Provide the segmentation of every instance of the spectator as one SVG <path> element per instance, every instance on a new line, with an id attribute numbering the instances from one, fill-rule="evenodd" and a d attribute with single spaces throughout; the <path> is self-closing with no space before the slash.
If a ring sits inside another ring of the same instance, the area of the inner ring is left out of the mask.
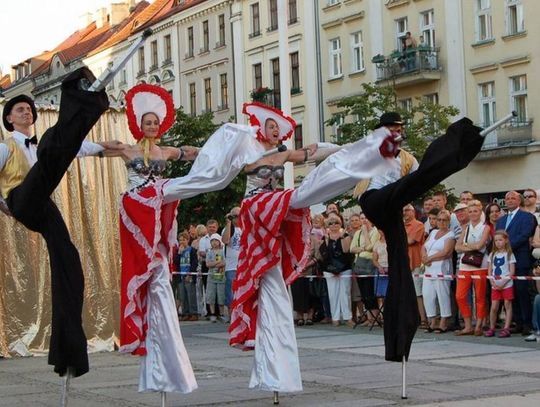
<path id="1" fill-rule="evenodd" d="M 329 203 L 326 208 L 325 213 L 325 218 L 326 218 L 331 214 L 333 213 L 341 217 L 340 211 L 337 203 Z"/>
<path id="2" fill-rule="evenodd" d="M 220 310 L 221 320 L 224 321 L 223 314 L 224 316 L 225 286 L 225 275 L 224 271 L 225 265 L 221 236 L 219 234 L 215 233 L 210 236 L 210 241 L 211 247 L 206 252 L 205 258 L 208 269 L 208 276 L 206 288 L 206 300 L 210 310 L 210 319 L 212 323 L 217 321 L 215 304 L 217 303 Z"/>
<path id="3" fill-rule="evenodd" d="M 532 214 L 536 217 L 537 223 L 540 223 L 540 214 L 537 208 L 537 194 L 535 190 L 528 188 L 523 192 L 523 196 L 524 200 L 523 210 Z"/>
<path id="4" fill-rule="evenodd" d="M 362 299 L 359 287 L 357 278 L 352 278 L 351 285 L 351 296 L 352 306 L 353 320 L 358 322 L 358 316 L 362 315 L 363 307 Z M 359 231 L 366 221 L 365 215 L 355 213 L 350 216 L 349 223 L 350 226 L 348 232 L 349 236 L 354 236 L 357 231 Z M 354 275 L 354 269 L 353 272 Z"/>
<path id="5" fill-rule="evenodd" d="M 351 290 L 351 269 L 349 255 L 350 237 L 344 235 L 341 228 L 342 224 L 341 218 L 335 214 L 330 214 L 326 220 L 326 225 L 328 228 L 328 235 L 323 241 L 319 249 L 323 262 L 324 276 L 327 282 L 328 294 L 333 325 L 338 326 L 342 318 L 350 327 L 354 327 L 354 322 L 352 321 L 351 302 L 350 296 Z"/>
<path id="6" fill-rule="evenodd" d="M 447 320 L 452 314 L 450 292 L 450 280 L 438 277 L 450 276 L 452 272 L 452 254 L 455 244 L 455 234 L 449 229 L 450 213 L 446 210 L 441 210 L 438 215 L 437 220 L 438 229 L 432 231 L 424 245 L 422 251 L 422 259 L 425 266 L 425 274 L 422 288 L 426 313 L 430 324 L 426 332 L 446 333 L 448 329 Z M 439 327 L 436 327 L 437 304 L 439 306 L 440 314 L 440 322 Z"/>
<path id="7" fill-rule="evenodd" d="M 430 210 L 434 208 L 433 200 L 432 197 L 427 197 L 423 200 L 422 215 L 419 220 L 425 223 L 428 219 L 428 214 Z"/>
<path id="8" fill-rule="evenodd" d="M 179 244 L 177 253 L 174 259 L 175 270 L 180 273 L 173 276 L 173 282 L 178 280 L 177 288 L 182 309 L 182 314 L 181 321 L 198 321 L 198 312 L 196 292 L 196 278 L 195 274 L 197 270 L 198 263 L 196 250 L 189 245 L 189 232 L 182 232 L 178 237 Z"/>
<path id="9" fill-rule="evenodd" d="M 315 214 L 312 219 L 312 223 L 311 236 L 315 238 L 316 240 L 320 242 L 324 237 L 326 233 L 326 231 L 324 225 L 325 217 L 321 214 Z"/>
<path id="10" fill-rule="evenodd" d="M 456 236 L 460 236 L 463 229 L 468 225 L 469 221 L 469 215 L 468 208 L 467 204 L 463 203 L 458 203 L 455 208 L 453 214 L 452 214 L 456 222 L 451 222 L 450 227 Z"/>
<path id="11" fill-rule="evenodd" d="M 422 292 L 423 278 L 421 266 L 422 264 L 422 248 L 425 238 L 425 233 L 424 225 L 419 221 L 415 219 L 415 212 L 414 208 L 410 203 L 403 208 L 403 219 L 407 236 L 409 262 L 411 271 L 413 275 L 413 279 L 421 321 L 420 327 L 423 329 L 428 329 L 428 323 L 424 306 Z"/>
<path id="12" fill-rule="evenodd" d="M 197 225 L 193 224 L 190 224 L 188 228 L 189 238 L 189 244 L 190 246 L 193 242 L 195 240 L 198 238 L 197 231 Z"/>
<path id="13" fill-rule="evenodd" d="M 495 231 L 496 224 L 499 218 L 501 217 L 502 213 L 501 207 L 496 203 L 494 202 L 487 205 L 485 211 L 485 215 L 486 223 L 490 229 L 490 234 L 493 239 Z"/>
<path id="14" fill-rule="evenodd" d="M 429 44 L 425 41 L 425 39 L 423 35 L 420 35 L 419 38 L 419 42 L 418 47 L 421 48 L 429 48 Z"/>
<path id="15" fill-rule="evenodd" d="M 456 299 L 459 310 L 463 317 L 465 325 L 463 329 L 455 332 L 456 335 L 468 335 L 483 336 L 482 326 L 487 315 L 486 300 L 486 290 L 488 267 L 487 245 L 490 239 L 490 227 L 481 221 L 482 207 L 480 201 L 476 200 L 468 201 L 468 210 L 469 222 L 463 229 L 459 237 L 455 247 L 458 254 L 461 254 L 459 262 L 457 275 L 465 278 L 457 278 Z M 476 326 L 473 330 L 472 323 L 472 315 L 471 306 L 469 303 L 469 292 L 472 284 L 474 288 L 476 312 Z M 478 254 L 477 258 L 481 259 L 480 264 L 474 264 L 470 261 L 471 253 Z M 472 280 L 472 276 L 479 276 L 479 279 Z"/>
<path id="16" fill-rule="evenodd" d="M 533 306 L 532 319 L 533 332 L 529 336 L 525 338 L 525 341 L 530 342 L 536 341 L 540 343 L 540 282 L 536 280 L 537 286 L 537 293 L 534 298 Z M 540 278 L 540 264 L 536 263 L 533 271 L 533 275 Z"/>
<path id="17" fill-rule="evenodd" d="M 200 237 L 198 250 L 199 262 L 201 266 L 202 280 L 203 285 L 207 288 L 208 274 L 208 267 L 206 263 L 206 254 L 211 247 L 210 237 L 218 232 L 219 224 L 217 220 L 211 219 L 206 222 L 206 226 L 207 234 L 201 238 Z M 206 315 L 214 315 L 211 311 L 207 301 L 206 302 Z"/>
<path id="18" fill-rule="evenodd" d="M 242 231 L 239 222 L 240 207 L 233 207 L 227 215 L 226 218 L 225 226 L 222 232 L 222 241 L 225 246 L 225 306 L 227 309 L 227 313 L 226 320 L 230 321 L 230 312 L 229 308 L 233 297 L 232 288 L 232 284 L 235 279 L 240 248 L 240 242 Z"/>
<path id="19" fill-rule="evenodd" d="M 531 260 L 529 239 L 533 235 L 536 225 L 536 220 L 533 215 L 520 209 L 521 195 L 515 191 L 508 191 L 505 196 L 505 202 L 508 213 L 500 218 L 497 222 L 496 227 L 497 230 L 506 230 L 509 236 L 512 250 L 516 259 L 516 276 L 530 276 L 532 264 Z M 522 280 L 516 280 L 514 286 L 514 300 L 513 305 L 515 326 L 515 333 L 520 332 L 524 335 L 530 335 L 532 312 L 529 294 L 530 282 Z"/>
<path id="20" fill-rule="evenodd" d="M 373 262 L 373 249 L 375 244 L 379 239 L 379 233 L 377 229 L 370 221 L 366 219 L 360 230 L 355 233 L 351 241 L 350 252 L 355 255 L 354 262 L 354 273 L 358 276 L 357 281 L 363 303 L 366 310 L 367 320 L 362 324 L 366 326 L 373 324 L 378 313 L 378 308 L 375 296 L 375 291 L 374 278 L 376 271 Z"/>
<path id="21" fill-rule="evenodd" d="M 433 204 L 434 208 L 436 208 L 440 210 L 447 209 L 446 207 L 447 203 L 447 196 L 445 192 L 443 191 L 438 191 L 433 194 L 432 199 Z"/>
<path id="22" fill-rule="evenodd" d="M 489 270 L 490 282 L 492 289 L 490 319 L 490 328 L 485 334 L 486 337 L 494 337 L 499 310 L 500 301 L 504 301 L 505 313 L 505 322 L 504 327 L 500 332 L 498 336 L 501 338 L 511 337 L 510 326 L 512 319 L 512 301 L 514 296 L 512 276 L 514 276 L 516 259 L 512 253 L 508 236 L 506 232 L 502 230 L 495 231 L 492 254 L 489 257 Z"/>
<path id="23" fill-rule="evenodd" d="M 375 244 L 373 250 L 373 264 L 377 271 L 375 279 L 375 296 L 377 300 L 379 310 L 383 310 L 384 300 L 385 299 L 388 285 L 388 255 L 385 237 L 383 232 L 379 230 L 379 239 Z M 377 320 L 382 321 L 381 315 Z"/>
<path id="24" fill-rule="evenodd" d="M 199 245 L 202 238 L 206 236 L 207 232 L 206 226 L 202 224 L 196 225 L 197 238 L 191 243 L 191 247 L 192 247 L 197 251 L 198 255 L 198 260 L 197 273 L 196 284 L 197 306 L 199 316 L 203 317 L 208 315 L 208 311 L 206 306 L 205 293 L 205 286 L 206 276 L 202 276 L 202 258 L 199 254 Z"/>
<path id="25" fill-rule="evenodd" d="M 426 221 L 425 228 L 425 236 L 427 237 L 431 232 L 433 230 L 437 228 L 437 218 L 438 214 L 440 211 L 439 209 L 434 207 L 434 208 L 429 211 L 428 216 L 428 220 Z"/>
<path id="26" fill-rule="evenodd" d="M 313 267 L 316 269 L 318 278 L 312 280 L 310 284 L 314 299 L 314 321 L 324 324 L 332 322 L 331 316 L 330 305 L 328 297 L 328 290 L 326 281 L 322 276 L 322 269 L 321 265 L 322 259 L 319 250 L 320 245 L 327 235 L 327 232 L 325 226 L 325 217 L 321 214 L 316 214 L 312 219 L 311 242 L 312 242 L 313 256 L 318 263 Z"/>
<path id="27" fill-rule="evenodd" d="M 472 192 L 467 190 L 460 193 L 460 195 L 459 202 L 465 204 L 469 205 L 467 204 L 471 201 L 474 200 L 474 196 Z"/>
<path id="28" fill-rule="evenodd" d="M 416 40 L 414 38 L 411 34 L 411 32 L 406 32 L 405 40 L 405 44 L 407 47 L 408 48 L 416 48 L 417 46 Z"/>
<path id="29" fill-rule="evenodd" d="M 308 277 L 317 276 L 318 272 L 317 267 L 316 250 L 318 250 L 319 242 L 312 235 L 311 240 L 310 257 L 300 277 L 295 280 L 291 285 L 291 289 L 293 308 L 296 314 L 296 324 L 299 326 L 307 325 L 308 326 L 313 325 L 314 306 L 316 305 L 315 291 L 313 289 L 312 285 L 313 281 Z"/>

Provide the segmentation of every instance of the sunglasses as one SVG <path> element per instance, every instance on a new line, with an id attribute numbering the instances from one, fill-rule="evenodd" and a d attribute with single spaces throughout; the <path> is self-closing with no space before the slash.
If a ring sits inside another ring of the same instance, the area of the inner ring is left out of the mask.
<path id="1" fill-rule="evenodd" d="M 449 221 L 449 219 L 445 218 L 437 218 L 437 221 Z"/>
<path id="2" fill-rule="evenodd" d="M 526 198 L 535 198 L 535 195 L 524 195 L 523 194 L 524 198 L 528 199 Z"/>
<path id="3" fill-rule="evenodd" d="M 337 225 L 341 225 L 341 223 L 339 222 L 328 222 L 328 226 Z"/>

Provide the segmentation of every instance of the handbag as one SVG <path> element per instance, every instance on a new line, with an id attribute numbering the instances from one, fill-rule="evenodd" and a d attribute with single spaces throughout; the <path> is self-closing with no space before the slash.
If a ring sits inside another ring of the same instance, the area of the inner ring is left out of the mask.
<path id="1" fill-rule="evenodd" d="M 461 259 L 461 263 L 480 268 L 483 262 L 484 257 L 484 253 L 478 250 L 473 250 L 463 254 Z M 465 239 L 465 243 L 467 243 L 467 241 L 469 233 L 469 225 L 467 228 L 467 233 Z"/>

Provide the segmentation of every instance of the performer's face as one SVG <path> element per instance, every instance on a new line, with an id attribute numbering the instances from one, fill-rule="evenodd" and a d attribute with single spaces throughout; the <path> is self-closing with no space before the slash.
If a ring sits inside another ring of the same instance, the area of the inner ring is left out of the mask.
<path id="1" fill-rule="evenodd" d="M 273 145 L 277 145 L 279 142 L 279 127 L 276 121 L 272 120 L 273 119 L 268 119 L 265 124 L 265 135 L 269 143 Z"/>
<path id="2" fill-rule="evenodd" d="M 34 119 L 31 107 L 28 103 L 24 102 L 19 102 L 14 105 L 10 113 L 7 117 L 8 122 L 12 124 L 15 130 L 20 129 L 27 128 L 31 126 Z"/>
<path id="3" fill-rule="evenodd" d="M 395 124 L 391 124 L 386 126 L 391 132 L 395 132 L 400 134 L 401 135 L 403 134 L 404 130 L 404 129 L 403 125 Z"/>
<path id="4" fill-rule="evenodd" d="M 151 138 L 156 138 L 159 131 L 160 122 L 156 114 L 152 113 L 147 113 L 142 116 L 141 123 L 141 129 L 144 133 L 144 137 Z"/>

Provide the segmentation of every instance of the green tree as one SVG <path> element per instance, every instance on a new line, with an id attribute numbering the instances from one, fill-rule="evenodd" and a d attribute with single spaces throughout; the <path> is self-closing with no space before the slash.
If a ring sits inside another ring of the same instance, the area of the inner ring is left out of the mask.
<path id="1" fill-rule="evenodd" d="M 179 204 L 178 218 L 179 230 L 185 228 L 190 224 L 206 223 L 207 219 L 216 219 L 223 226 L 225 216 L 232 207 L 239 204 L 245 190 L 245 175 L 240 175 L 228 186 L 224 190 L 201 194 L 183 201 Z M 213 116 L 211 112 L 196 116 L 192 116 L 184 112 L 181 106 L 176 112 L 176 121 L 162 141 L 164 145 L 174 146 L 189 145 L 201 147 L 209 137 L 219 126 L 213 123 Z M 169 166 L 166 176 L 170 178 L 178 177 L 188 174 L 192 163 L 183 161 L 175 161 Z"/>
<path id="2" fill-rule="evenodd" d="M 364 83 L 362 87 L 361 95 L 344 98 L 337 103 L 339 112 L 334 115 L 325 123 L 330 126 L 339 125 L 341 134 L 332 136 L 338 144 L 353 142 L 367 136 L 373 129 L 379 121 L 379 117 L 383 112 L 392 111 L 398 112 L 407 123 L 405 132 L 406 138 L 403 147 L 410 152 L 420 161 L 429 143 L 443 133 L 450 123 L 451 117 L 458 114 L 459 110 L 452 106 L 445 106 L 433 103 L 417 97 L 416 103 L 410 111 L 398 106 L 396 93 L 393 87 L 381 87 L 371 83 Z M 338 199 L 343 207 L 353 206 L 356 202 L 352 201 L 350 194 L 346 194 Z M 431 192 L 438 190 L 446 190 L 442 184 L 435 187 Z"/>

